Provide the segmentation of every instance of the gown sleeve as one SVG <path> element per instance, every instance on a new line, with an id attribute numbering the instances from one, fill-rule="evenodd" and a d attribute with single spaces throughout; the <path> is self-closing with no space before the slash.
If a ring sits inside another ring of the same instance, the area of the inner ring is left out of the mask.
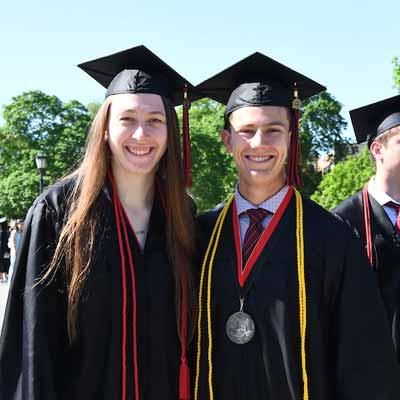
<path id="1" fill-rule="evenodd" d="M 399 367 L 396 362 L 387 319 L 374 274 L 357 239 L 351 236 L 347 240 L 344 265 L 333 311 L 333 340 L 336 357 L 335 372 L 337 393 L 335 398 L 339 400 L 362 399 L 372 399 L 391 400 L 400 399 L 400 391 L 398 383 L 400 375 Z"/>
<path id="2" fill-rule="evenodd" d="M 0 400 L 51 400 L 60 399 L 64 381 L 68 375 L 66 351 L 68 344 L 66 317 L 66 309 L 65 290 L 61 279 L 57 276 L 47 284 L 38 283 L 38 279 L 49 264 L 54 251 L 58 223 L 55 212 L 44 199 L 34 203 L 27 215 L 15 267 L 15 272 L 11 285 L 0 342 Z"/>

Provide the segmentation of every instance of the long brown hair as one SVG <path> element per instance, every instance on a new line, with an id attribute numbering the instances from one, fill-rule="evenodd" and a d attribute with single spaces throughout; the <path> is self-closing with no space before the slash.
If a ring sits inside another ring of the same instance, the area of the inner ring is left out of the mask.
<path id="1" fill-rule="evenodd" d="M 67 316 L 69 337 L 71 342 L 76 338 L 78 328 L 77 323 L 78 308 L 81 292 L 90 270 L 95 244 L 96 231 L 99 223 L 96 211 L 96 201 L 106 181 L 111 159 L 111 152 L 104 138 L 108 122 L 111 100 L 112 96 L 105 100 L 97 112 L 89 132 L 84 157 L 78 169 L 71 174 L 75 179 L 74 186 L 68 200 L 68 214 L 58 240 L 53 258 L 42 280 L 51 279 L 62 263 L 65 267 L 67 281 L 68 309 Z M 195 284 L 192 264 L 194 253 L 194 235 L 193 220 L 187 195 L 184 187 L 179 127 L 177 116 L 174 107 L 169 100 L 162 98 L 166 113 L 167 127 L 167 149 L 160 162 L 157 174 L 161 191 L 167 206 L 165 231 L 166 235 L 168 254 L 173 273 L 175 285 L 176 313 L 178 327 L 180 326 L 182 293 L 185 289 L 187 296 L 187 317 L 189 329 L 193 331 L 195 308 Z"/>

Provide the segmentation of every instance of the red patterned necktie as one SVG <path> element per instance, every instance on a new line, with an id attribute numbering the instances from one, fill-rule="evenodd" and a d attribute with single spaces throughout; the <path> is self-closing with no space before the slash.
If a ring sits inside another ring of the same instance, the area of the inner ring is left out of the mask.
<path id="1" fill-rule="evenodd" d="M 262 222 L 267 215 L 272 213 L 262 208 L 258 208 L 256 209 L 250 209 L 241 214 L 247 214 L 250 220 L 250 223 L 245 235 L 243 245 L 243 260 L 242 267 L 243 269 L 248 259 L 262 234 L 264 229 L 262 225 Z"/>
<path id="2" fill-rule="evenodd" d="M 397 216 L 395 224 L 395 230 L 397 234 L 400 234 L 400 204 L 392 202 L 389 202 L 384 205 L 393 209 L 397 212 Z"/>

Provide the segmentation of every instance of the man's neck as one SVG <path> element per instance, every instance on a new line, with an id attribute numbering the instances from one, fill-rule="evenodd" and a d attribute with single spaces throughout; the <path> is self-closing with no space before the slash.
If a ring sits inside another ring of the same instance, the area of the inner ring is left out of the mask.
<path id="1" fill-rule="evenodd" d="M 278 181 L 277 182 L 265 185 L 265 184 L 258 185 L 254 184 L 249 184 L 244 181 L 239 179 L 238 185 L 238 189 L 241 196 L 250 202 L 255 205 L 259 205 L 279 192 L 285 185 L 284 180 Z"/>
<path id="2" fill-rule="evenodd" d="M 385 171 L 377 171 L 376 176 L 375 174 L 374 181 L 377 189 L 387 194 L 396 201 L 400 201 L 400 177 L 398 174 L 394 175 L 389 173 Z"/>

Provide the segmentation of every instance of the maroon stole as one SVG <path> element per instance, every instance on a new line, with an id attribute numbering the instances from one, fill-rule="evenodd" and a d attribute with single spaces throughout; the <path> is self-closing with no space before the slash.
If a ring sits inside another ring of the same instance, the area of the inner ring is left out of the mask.
<path id="1" fill-rule="evenodd" d="M 242 252 L 240 236 L 240 233 L 236 203 L 234 199 L 232 207 L 232 216 L 234 236 L 236 254 L 237 264 L 237 276 L 240 287 L 242 288 L 251 272 L 258 258 L 274 232 L 288 205 L 293 196 L 293 188 L 290 187 L 282 202 L 273 216 L 267 228 L 263 232 L 259 240 L 254 248 L 245 265 L 242 269 L 243 258 L 242 260 Z"/>

